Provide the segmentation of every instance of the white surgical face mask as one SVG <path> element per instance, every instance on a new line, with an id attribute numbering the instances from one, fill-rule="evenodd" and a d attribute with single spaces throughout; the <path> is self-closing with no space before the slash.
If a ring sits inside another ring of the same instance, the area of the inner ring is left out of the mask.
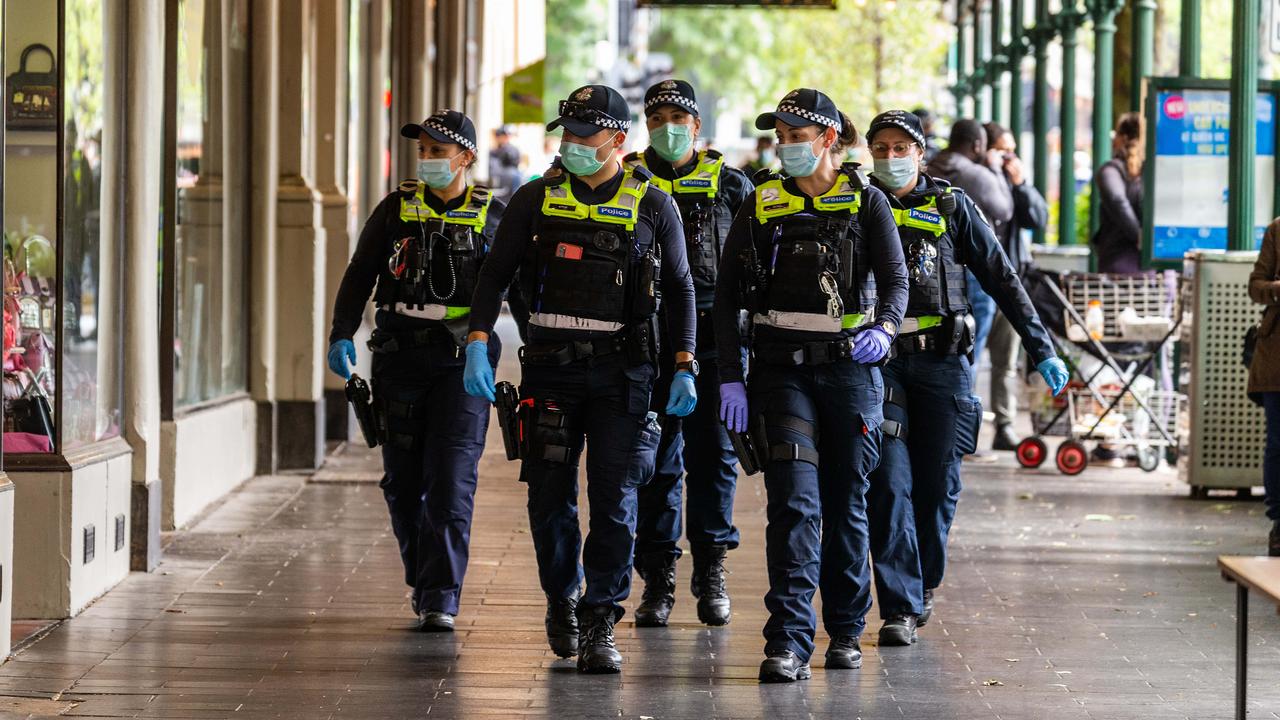
<path id="1" fill-rule="evenodd" d="M 900 190 L 916 180 L 918 172 L 915 158 L 909 155 L 905 157 L 874 158 L 872 175 L 891 190 Z"/>

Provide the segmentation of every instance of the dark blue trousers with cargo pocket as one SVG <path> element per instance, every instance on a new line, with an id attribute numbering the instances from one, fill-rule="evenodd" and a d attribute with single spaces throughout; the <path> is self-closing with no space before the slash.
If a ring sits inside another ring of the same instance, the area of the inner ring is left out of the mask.
<path id="1" fill-rule="evenodd" d="M 585 578 L 585 592 L 580 599 L 579 614 L 589 613 L 595 607 L 611 607 L 617 619 L 623 616 L 622 602 L 629 596 L 637 512 L 637 491 L 652 475 L 661 428 L 646 421 L 657 368 L 650 363 L 630 367 L 621 352 L 557 365 L 522 364 L 521 397 L 535 408 L 526 427 L 532 435 L 532 456 L 523 459 L 520 477 L 528 486 L 528 511 L 542 589 L 552 599 L 576 596 Z M 584 545 L 578 518 L 578 463 L 585 443 L 586 453 L 587 496 L 590 512 L 589 530 Z M 555 422 L 543 422 L 554 414 Z"/>
<path id="2" fill-rule="evenodd" d="M 769 582 L 765 603 L 770 615 L 764 629 L 767 653 L 790 650 L 806 663 L 814 650 L 817 618 L 812 602 L 816 590 L 823 594 L 823 626 L 830 637 L 861 636 L 871 601 L 867 518 L 865 498 L 870 473 L 878 463 L 882 419 L 882 383 L 879 368 L 848 361 L 809 366 L 753 364 L 748 386 L 750 413 L 763 416 L 770 457 L 763 470 L 767 499 L 766 553 Z"/>
<path id="3" fill-rule="evenodd" d="M 967 358 L 956 355 L 940 356 L 930 351 L 894 357 L 884 369 L 886 427 L 880 466 L 873 472 L 868 500 L 876 594 L 881 617 L 887 619 L 899 614 L 921 615 L 924 591 L 935 589 L 942 583 L 946 562 L 947 544 L 961 490 L 960 470 L 963 456 L 975 452 L 983 412 L 979 400 L 971 394 L 971 370 Z"/>

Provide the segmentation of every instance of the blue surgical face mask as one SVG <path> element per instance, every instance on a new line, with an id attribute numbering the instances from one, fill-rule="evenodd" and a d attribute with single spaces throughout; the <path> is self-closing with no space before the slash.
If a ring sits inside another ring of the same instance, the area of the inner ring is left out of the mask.
<path id="1" fill-rule="evenodd" d="M 878 158 L 873 159 L 873 170 L 872 175 L 890 190 L 900 190 L 917 179 L 917 165 L 914 156 L 900 157 Z"/>
<path id="2" fill-rule="evenodd" d="M 458 173 L 452 167 L 452 162 L 456 155 L 449 158 L 427 159 L 419 159 L 417 167 L 417 177 L 429 187 L 435 189 L 441 189 L 449 186 Z"/>
<path id="3" fill-rule="evenodd" d="M 764 165 L 772 164 L 774 157 L 774 150 L 770 148 L 768 149 L 764 149 L 759 152 L 759 161 Z"/>
<path id="4" fill-rule="evenodd" d="M 792 177 L 800 178 L 812 175 L 819 165 L 820 156 L 813 151 L 813 141 L 807 142 L 778 144 L 777 149 L 783 172 Z"/>
<path id="5" fill-rule="evenodd" d="M 677 162 L 689 151 L 693 144 L 692 129 L 690 125 L 684 124 L 667 123 L 655 129 L 650 136 L 650 145 L 659 156 L 671 163 Z"/>
<path id="6" fill-rule="evenodd" d="M 597 153 L 600 148 L 612 141 L 616 133 L 597 146 L 591 146 L 563 140 L 560 146 L 560 154 L 563 165 L 571 174 L 579 176 L 589 176 L 600 170 L 603 166 L 605 161 L 598 159 Z"/>

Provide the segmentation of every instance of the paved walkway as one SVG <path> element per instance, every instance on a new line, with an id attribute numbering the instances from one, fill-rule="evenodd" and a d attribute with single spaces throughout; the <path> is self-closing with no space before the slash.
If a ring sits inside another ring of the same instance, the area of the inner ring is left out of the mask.
<path id="1" fill-rule="evenodd" d="M 582 676 L 547 650 L 522 492 L 494 434 L 483 462 L 471 566 L 455 635 L 414 634 L 399 562 L 376 481 L 376 462 L 366 453 L 344 451 L 313 480 L 297 476 L 254 479 L 189 531 L 173 535 L 158 572 L 134 575 L 93 606 L 0 666 L 0 717 L 289 718 L 435 718 L 515 717 L 736 718 L 1227 718 L 1232 717 L 1234 593 L 1213 568 L 1217 554 L 1262 552 L 1264 529 L 1260 504 L 1224 498 L 1192 502 L 1171 472 L 1091 471 L 1077 479 L 996 466 L 966 465 L 968 485 L 952 542 L 954 560 L 934 618 L 915 647 L 877 649 L 869 632 L 863 670 L 826 673 L 817 655 L 813 680 L 788 686 L 759 686 L 755 679 L 763 642 L 763 490 L 758 478 L 743 481 L 737 507 L 744 545 L 729 557 L 735 612 L 731 625 L 713 630 L 698 625 L 687 590 L 689 562 L 680 564 L 680 593 L 672 628 L 638 630 L 625 618 L 618 633 L 627 664 L 622 676 Z M 1250 717 L 1280 718 L 1280 624 L 1274 611 L 1255 602 Z"/>

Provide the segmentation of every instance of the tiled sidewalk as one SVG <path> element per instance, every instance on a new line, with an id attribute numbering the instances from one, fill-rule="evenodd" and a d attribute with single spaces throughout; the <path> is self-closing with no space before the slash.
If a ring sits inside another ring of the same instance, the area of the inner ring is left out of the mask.
<path id="1" fill-rule="evenodd" d="M 873 621 L 863 670 L 826 673 L 821 667 L 822 636 L 812 681 L 786 686 L 761 686 L 754 680 L 764 641 L 763 489 L 758 478 L 743 480 L 736 507 L 744 545 L 729 557 L 735 612 L 731 625 L 712 630 L 698 625 L 687 589 L 689 562 L 683 561 L 673 627 L 638 630 L 625 618 L 618 639 L 627 663 L 622 676 L 584 677 L 548 651 L 542 633 L 542 605 L 524 513 L 524 493 L 494 434 L 483 462 L 471 562 L 457 634 L 447 636 L 414 634 L 373 457 L 351 452 L 337 457 L 313 483 L 302 477 L 264 477 L 251 482 L 191 530 L 174 536 L 157 573 L 138 574 L 0 668 L 0 717 L 329 718 L 541 717 L 712 718 L 1228 718 L 1232 716 L 1234 592 L 1213 566 L 1217 554 L 1262 552 L 1265 528 L 1260 503 L 1222 499 L 1190 501 L 1172 473 L 1091 470 L 1079 478 L 1016 471 L 1009 465 L 966 465 L 967 486 L 952 543 L 953 563 L 934 618 L 914 648 L 875 648 Z M 1254 602 L 1250 717 L 1280 718 L 1280 623 L 1273 609 Z"/>

